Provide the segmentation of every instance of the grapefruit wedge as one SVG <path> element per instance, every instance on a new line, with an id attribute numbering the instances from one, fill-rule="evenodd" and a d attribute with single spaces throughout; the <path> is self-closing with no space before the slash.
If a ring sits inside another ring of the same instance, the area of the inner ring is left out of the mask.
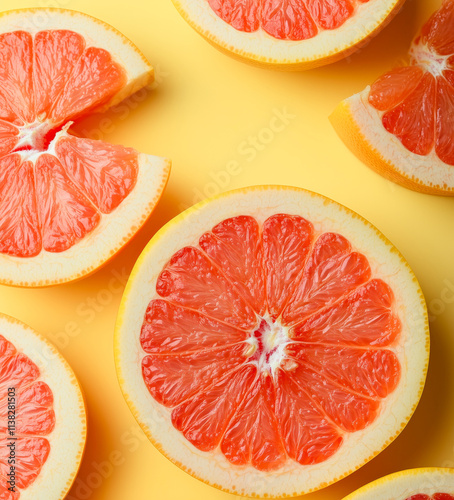
<path id="1" fill-rule="evenodd" d="M 191 26 L 217 48 L 241 60 L 262 66 L 290 70 L 302 70 L 320 66 L 340 60 L 353 52 L 384 28 L 398 12 L 404 0 L 200 0 L 172 0 L 181 15 Z"/>
<path id="2" fill-rule="evenodd" d="M 331 122 L 342 140 L 365 164 L 387 178 L 413 190 L 436 195 L 454 195 L 454 0 L 445 0 L 440 8 L 425 25 L 411 46 L 408 65 L 395 68 L 379 78 L 372 86 L 342 102 L 331 116 Z"/>
<path id="3" fill-rule="evenodd" d="M 423 468 L 404 471 L 387 476 L 371 483 L 344 498 L 344 500 L 449 500 L 454 500 L 454 469 L 432 468 Z"/>
<path id="4" fill-rule="evenodd" d="M 73 372 L 67 363 L 54 347 L 29 327 L 10 317 L 0 314 L 0 420 L 0 499 L 5 500 L 58 500 L 63 499 L 73 483 L 81 461 L 86 439 L 86 424 L 85 407 L 80 388 Z"/>
<path id="5" fill-rule="evenodd" d="M 149 243 L 135 266 L 123 296 L 116 327 L 115 352 L 118 377 L 127 403 L 148 437 L 165 456 L 198 479 L 226 491 L 252 497 L 280 497 L 300 495 L 326 486 L 359 468 L 388 445 L 400 433 L 414 411 L 422 391 L 427 370 L 429 343 L 426 307 L 417 280 L 397 250 L 364 219 L 327 198 L 298 188 L 263 186 L 234 191 L 194 206 L 163 227 Z"/>
<path id="6" fill-rule="evenodd" d="M 129 40 L 105 23 L 81 13 L 56 9 L 28 9 L 5 12 L 0 17 L 0 283 L 21 286 L 43 286 L 66 282 L 82 277 L 94 271 L 114 255 L 135 234 L 151 213 L 165 187 L 170 168 L 168 160 L 139 153 L 133 149 L 77 137 L 68 131 L 72 121 L 90 112 L 106 110 L 153 80 L 153 70 L 142 54 Z"/>

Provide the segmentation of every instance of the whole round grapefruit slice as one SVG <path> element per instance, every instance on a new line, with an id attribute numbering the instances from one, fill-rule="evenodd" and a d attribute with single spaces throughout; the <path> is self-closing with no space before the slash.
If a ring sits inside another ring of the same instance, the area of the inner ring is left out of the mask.
<path id="1" fill-rule="evenodd" d="M 192 27 L 216 47 L 237 58 L 257 65 L 290 70 L 301 70 L 320 66 L 340 60 L 353 52 L 385 27 L 399 10 L 404 0 L 172 0 L 179 12 Z"/>
<path id="2" fill-rule="evenodd" d="M 53 346 L 29 327 L 10 317 L 0 314 L 0 431 L 0 499 L 5 500 L 58 500 L 63 499 L 73 483 L 82 458 L 86 436 L 86 424 L 85 407 L 80 388 L 73 372 L 68 364 Z"/>
<path id="3" fill-rule="evenodd" d="M 387 178 L 413 190 L 431 194 L 454 196 L 454 0 L 445 0 L 440 8 L 425 25 L 411 46 L 408 65 L 395 68 L 379 78 L 372 86 L 340 103 L 331 117 L 331 122 L 342 140 L 365 164 Z"/>
<path id="4" fill-rule="evenodd" d="M 351 473 L 385 448 L 403 429 L 416 407 L 422 391 L 427 370 L 429 342 L 426 306 L 417 280 L 397 250 L 364 219 L 327 198 L 298 188 L 262 186 L 231 192 L 192 207 L 162 228 L 152 239 L 137 262 L 124 293 L 116 328 L 115 353 L 118 377 L 127 402 L 148 437 L 164 455 L 192 475 L 223 490 L 252 497 L 279 497 L 299 495 L 321 488 Z"/>
<path id="5" fill-rule="evenodd" d="M 153 78 L 153 69 L 135 46 L 121 34 L 103 22 L 78 12 L 55 9 L 27 9 L 2 13 L 0 17 L 0 283 L 23 286 L 44 286 L 71 281 L 91 273 L 113 256 L 140 228 L 151 213 L 164 189 L 169 173 L 170 166 L 167 160 L 139 153 L 133 149 L 77 137 L 67 131 L 73 120 L 90 112 L 105 110 L 151 82 Z"/>
<path id="6" fill-rule="evenodd" d="M 344 498 L 344 500 L 449 500 L 454 500 L 454 469 L 432 468 L 424 468 L 402 471 L 385 477 L 371 483 Z"/>

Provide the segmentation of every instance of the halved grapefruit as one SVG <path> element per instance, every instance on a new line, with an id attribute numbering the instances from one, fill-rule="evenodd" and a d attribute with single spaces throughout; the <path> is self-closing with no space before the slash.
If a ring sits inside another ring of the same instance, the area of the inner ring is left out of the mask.
<path id="1" fill-rule="evenodd" d="M 289 70 L 301 70 L 317 67 L 337 61 L 349 55 L 384 28 L 398 12 L 405 0 L 172 0 L 181 15 L 193 28 L 217 48 L 241 60 L 258 65 Z"/>
<path id="2" fill-rule="evenodd" d="M 121 34 L 103 22 L 78 12 L 56 9 L 24 9 L 0 14 L 0 283 L 21 286 L 44 286 L 71 281 L 91 273 L 110 258 L 135 234 L 151 213 L 164 189 L 169 173 L 170 166 L 167 160 L 139 153 L 133 149 L 77 137 L 67 131 L 73 120 L 87 113 L 107 109 L 149 83 L 153 78 L 153 69 L 135 46 Z"/>
<path id="3" fill-rule="evenodd" d="M 392 474 L 371 483 L 344 498 L 344 500 L 448 500 L 454 500 L 454 470 L 445 468 L 424 468 L 418 469 L 408 470 Z"/>
<path id="4" fill-rule="evenodd" d="M 387 178 L 413 190 L 433 194 L 454 196 L 454 0 L 445 0 L 440 8 L 425 25 L 411 46 L 408 65 L 392 69 L 363 91 L 341 102 L 331 117 L 331 122 L 342 140 L 365 164 Z"/>
<path id="5" fill-rule="evenodd" d="M 116 326 L 115 354 L 118 377 L 127 403 L 148 437 L 165 456 L 198 479 L 224 490 L 246 496 L 279 497 L 299 495 L 324 487 L 357 469 L 386 447 L 402 430 L 415 409 L 423 389 L 428 361 L 429 342 L 426 306 L 417 280 L 400 254 L 374 227 L 353 212 L 322 196 L 298 188 L 263 186 L 234 191 L 197 205 L 175 218 L 153 237 L 136 264 L 125 291 Z"/>
<path id="6" fill-rule="evenodd" d="M 73 483 L 82 458 L 86 436 L 86 424 L 85 407 L 80 388 L 73 372 L 68 364 L 53 346 L 29 327 L 10 317 L 0 314 L 0 431 L 0 499 L 5 500 L 58 500 L 63 499 Z"/>

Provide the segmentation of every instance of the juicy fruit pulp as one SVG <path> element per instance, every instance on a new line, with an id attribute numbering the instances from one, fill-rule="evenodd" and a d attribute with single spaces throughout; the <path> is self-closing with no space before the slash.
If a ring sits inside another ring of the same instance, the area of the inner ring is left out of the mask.
<path id="1" fill-rule="evenodd" d="M 138 154 L 134 150 L 68 135 L 64 124 L 104 104 L 124 86 L 126 79 L 124 70 L 105 49 L 87 46 L 85 39 L 79 34 L 68 30 L 45 30 L 32 35 L 24 30 L 0 34 L 0 252 L 15 257 L 33 257 L 42 252 L 63 252 L 79 241 L 99 225 L 103 214 L 109 214 L 127 197 L 134 187 L 138 173 Z"/>
<path id="2" fill-rule="evenodd" d="M 412 497 L 407 498 L 407 500 L 454 500 L 454 496 L 450 494 L 444 493 L 437 493 L 432 496 L 430 496 L 426 494 L 417 494 L 410 496 Z"/>
<path id="3" fill-rule="evenodd" d="M 207 0 L 213 11 L 222 19 L 236 29 L 243 32 L 255 32 L 261 29 L 276 39 L 298 41 L 312 38 L 323 30 L 333 30 L 338 28 L 354 15 L 356 10 L 360 5 L 370 0 L 299 0 L 295 1 L 279 0 Z"/>
<path id="4" fill-rule="evenodd" d="M 40 370 L 27 356 L 17 351 L 13 344 L 0 335 L 0 391 L 2 395 L 0 409 L 2 435 L 0 449 L 0 498 L 7 500 L 16 500 L 20 498 L 20 490 L 24 490 L 35 481 L 47 459 L 51 449 L 50 444 L 47 438 L 55 428 L 55 414 L 53 408 L 53 397 L 52 392 L 48 385 L 40 380 Z M 9 445 L 12 441 L 15 446 L 15 477 L 16 487 L 14 492 L 8 491 L 10 476 L 10 462 L 11 454 Z M 9 404 L 8 396 L 13 398 Z M 15 418 L 10 420 L 12 414 Z"/>
<path id="5" fill-rule="evenodd" d="M 411 57 L 410 66 L 393 69 L 381 77 L 372 85 L 369 97 L 370 104 L 382 114 L 382 123 L 386 130 L 397 137 L 407 149 L 413 153 L 424 156 L 434 151 L 444 163 L 454 166 L 454 145 L 453 140 L 454 130 L 454 0 L 446 0 L 439 11 L 433 15 L 414 42 L 410 53 Z"/>
<path id="6" fill-rule="evenodd" d="M 171 409 L 172 424 L 196 447 L 205 452 L 219 449 L 230 462 L 237 465 L 250 465 L 262 471 L 279 469 L 290 459 L 307 466 L 325 461 L 341 447 L 347 434 L 364 429 L 379 415 L 382 402 L 398 386 L 402 367 L 392 347 L 398 342 L 401 329 L 392 290 L 384 281 L 373 278 L 367 258 L 354 250 L 346 237 L 332 233 L 317 234 L 312 224 L 300 216 L 276 214 L 261 224 L 252 216 L 240 216 L 224 220 L 200 238 L 198 246 L 186 247 L 174 254 L 159 276 L 156 286 L 158 297 L 149 304 L 142 327 L 141 344 L 145 355 L 142 361 L 143 380 L 156 401 Z"/>

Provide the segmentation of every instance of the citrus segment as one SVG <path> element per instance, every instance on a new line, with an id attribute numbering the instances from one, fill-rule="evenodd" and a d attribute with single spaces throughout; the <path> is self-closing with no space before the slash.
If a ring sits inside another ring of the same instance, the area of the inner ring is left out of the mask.
<path id="1" fill-rule="evenodd" d="M 335 345 L 370 347 L 381 347 L 388 346 L 396 341 L 401 329 L 400 321 L 393 311 L 394 297 L 389 287 L 382 280 L 372 280 L 365 285 L 357 289 L 353 293 L 332 306 L 309 317 L 291 329 L 290 335 L 293 340 L 313 343 L 321 343 Z"/>
<path id="2" fill-rule="evenodd" d="M 294 359 L 317 372 L 327 380 L 332 381 L 348 390 L 373 399 L 386 397 L 397 388 L 401 374 L 401 367 L 398 358 L 394 352 L 386 349 L 374 349 L 366 350 L 362 348 L 346 347 L 335 347 L 327 345 L 323 345 L 300 343 L 293 343 L 287 347 L 288 356 Z M 342 364 L 336 363 L 337 359 L 342 359 Z"/>
<path id="3" fill-rule="evenodd" d="M 0 118 L 18 125 L 22 125 L 34 122 L 34 97 L 32 76 L 33 66 L 33 40 L 29 33 L 22 31 L 17 31 L 10 33 L 0 33 Z"/>
<path id="4" fill-rule="evenodd" d="M 94 18 L 77 12 L 60 9 L 23 9 L 4 13 L 0 18 L 0 161 L 2 167 L 0 175 L 0 281 L 5 284 L 24 286 L 45 286 L 74 280 L 94 271 L 119 251 L 140 228 L 150 215 L 164 189 L 169 173 L 169 161 L 143 154 L 132 149 L 73 136 L 68 130 L 73 120 L 91 112 L 102 111 L 144 87 L 153 79 L 153 69 L 134 45 L 117 31 Z M 38 14 L 43 21 L 38 28 L 30 19 Z M 17 26 L 28 26 L 27 30 L 18 31 Z"/>
<path id="5" fill-rule="evenodd" d="M 78 468 L 85 440 L 85 417 L 83 403 L 79 388 L 70 369 L 55 350 L 34 332 L 24 325 L 11 318 L 0 314 L 0 392 L 4 395 L 0 404 L 0 499 L 19 500 L 25 499 L 44 500 L 49 498 L 62 499 L 68 490 Z M 43 352 L 48 353 L 49 357 L 43 358 Z"/>
<path id="6" fill-rule="evenodd" d="M 249 329 L 255 325 L 255 314 L 253 310 L 246 302 L 218 268 L 198 249 L 194 247 L 185 247 L 174 255 L 159 277 L 156 288 L 161 297 L 178 304 L 242 329 Z"/>
<path id="7" fill-rule="evenodd" d="M 138 153 L 133 149 L 88 139 L 77 138 L 69 135 L 60 140 L 56 145 L 56 154 L 70 177 L 80 189 L 102 213 L 108 214 L 118 207 L 125 198 L 129 195 L 136 185 L 138 174 Z"/>
<path id="8" fill-rule="evenodd" d="M 263 246 L 263 271 L 266 288 L 266 300 L 269 313 L 275 319 L 280 315 L 301 272 L 309 252 L 313 236 L 313 225 L 302 217 L 280 214 L 269 218 L 264 224 L 262 236 Z"/>
<path id="9" fill-rule="evenodd" d="M 380 31 L 398 11 L 403 2 L 398 0 L 380 0 L 378 8 L 375 2 L 368 0 L 179 0 L 173 0 L 176 7 L 189 24 L 215 46 L 241 60 L 264 66 L 276 67 L 280 69 L 306 69 L 331 63 L 347 56 Z"/>
<path id="10" fill-rule="evenodd" d="M 218 267 L 220 267 L 227 278 L 234 283 L 241 294 L 257 314 L 262 314 L 265 306 L 265 293 L 261 263 L 262 259 L 262 246 L 259 225 L 253 217 L 236 217 L 222 222 L 200 238 L 199 244 L 202 249 Z"/>
<path id="11" fill-rule="evenodd" d="M 303 3 L 290 0 L 264 0 L 260 10 L 260 20 L 263 30 L 276 39 L 287 40 L 304 40 L 314 37 L 317 33 L 317 27 L 310 15 L 307 8 Z M 257 7 L 259 6 L 258 2 L 255 0 Z"/>
<path id="12" fill-rule="evenodd" d="M 9 153 L 14 149 L 17 144 L 19 140 L 18 136 L 19 134 L 19 129 L 11 124 L 7 122 L 0 120 L 0 156 L 3 156 Z"/>
<path id="13" fill-rule="evenodd" d="M 50 450 L 49 442 L 44 438 L 35 438 L 19 437 L 16 443 L 16 458 L 18 465 L 16 468 L 16 489 L 11 498 L 21 498 L 22 496 L 19 491 L 28 488 L 38 477 L 49 456 Z M 8 462 L 10 456 L 8 442 L 6 438 L 0 438 L 0 444 L 1 448 L 0 457 L 0 477 L 3 483 L 0 487 L 0 494 L 7 495 L 11 495 L 6 486 L 9 478 L 10 466 Z"/>
<path id="14" fill-rule="evenodd" d="M 386 111 L 393 108 L 399 104 L 416 89 L 424 75 L 423 69 L 416 66 L 409 66 L 392 70 L 381 77 L 373 83 L 369 96 L 369 101 L 377 110 Z"/>
<path id="15" fill-rule="evenodd" d="M 17 153 L 0 158 L 0 251 L 5 254 L 20 257 L 31 257 L 40 253 L 42 246 L 42 241 L 38 219 L 38 209 L 36 204 L 33 167 L 30 162 L 23 162 Z"/>
<path id="16" fill-rule="evenodd" d="M 333 303 L 346 294 L 369 280 L 371 273 L 369 264 L 364 256 L 352 250 L 350 243 L 342 235 L 331 233 L 325 233 L 319 237 L 315 243 L 311 254 L 303 270 L 301 277 L 282 314 L 282 322 L 286 325 L 293 325 L 309 314 L 313 313 Z"/>
<path id="17" fill-rule="evenodd" d="M 451 139 L 454 133 L 454 79 L 453 75 L 454 47 L 454 0 L 445 0 L 441 7 L 424 26 L 420 35 L 415 38 L 410 50 L 409 65 L 392 70 L 379 78 L 370 87 L 341 103 L 330 118 L 337 132 L 355 154 L 369 166 L 388 178 L 412 189 L 433 194 L 450 195 L 454 192 L 454 147 Z"/>
<path id="18" fill-rule="evenodd" d="M 427 44 L 432 49 L 439 54 L 445 56 L 450 56 L 454 54 L 454 36 L 452 28 L 454 24 L 454 8 L 452 0 L 444 0 L 439 10 L 433 14 L 427 23 L 423 27 L 421 33 L 422 42 Z"/>
<path id="19" fill-rule="evenodd" d="M 36 194 L 43 235 L 43 246 L 46 251 L 53 252 L 61 252 L 69 248 L 91 231 L 99 222 L 100 218 L 99 214 L 86 198 L 77 189 L 71 181 L 59 161 L 53 155 L 41 155 L 35 165 L 36 185 Z"/>
<path id="20" fill-rule="evenodd" d="M 344 441 L 339 428 L 333 423 L 329 421 L 324 413 L 309 397 L 301 388 L 290 372 L 285 370 L 280 370 L 277 375 L 277 385 L 276 412 L 280 425 L 280 431 L 288 457 L 303 465 L 313 465 L 326 461 L 338 451 Z"/>
<path id="21" fill-rule="evenodd" d="M 142 360 L 143 376 L 146 384 L 154 398 L 165 406 L 174 407 L 194 395 L 207 389 L 213 381 L 241 366 L 245 360 L 245 345 L 237 345 L 239 346 L 206 350 L 193 353 L 173 355 L 149 355 Z"/>
<path id="22" fill-rule="evenodd" d="M 363 429 L 369 425 L 376 419 L 380 405 L 379 401 L 364 397 L 347 390 L 335 382 L 328 379 L 307 367 L 298 363 L 298 366 L 290 370 L 294 379 L 298 385 L 311 399 L 317 406 L 321 408 L 324 414 L 342 430 L 352 433 Z"/>
<path id="23" fill-rule="evenodd" d="M 154 300 L 148 307 L 141 333 L 141 345 L 148 354 L 178 354 L 225 346 L 242 342 L 247 339 L 247 333 L 196 312 L 170 303 L 164 300 Z"/>
<path id="24" fill-rule="evenodd" d="M 435 115 L 436 123 L 436 128 L 435 132 L 436 138 L 436 143 L 435 148 L 437 156 L 444 162 L 454 166 L 454 142 L 452 139 L 454 131 L 454 79 L 451 85 L 443 79 L 439 79 L 437 90 Z"/>
<path id="25" fill-rule="evenodd" d="M 399 105 L 390 111 L 386 112 L 383 117 L 383 124 L 387 131 L 398 137 L 406 148 L 415 154 L 426 155 L 433 149 L 435 138 L 435 107 L 436 81 L 432 74 L 426 73 L 420 82 L 413 92 Z"/>
<path id="26" fill-rule="evenodd" d="M 35 117 L 41 120 L 45 119 L 48 115 L 52 106 L 60 95 L 63 90 L 74 67 L 81 57 L 85 48 L 85 40 L 80 34 L 67 30 L 46 30 L 37 33 L 34 38 L 34 58 L 35 56 L 33 79 L 35 98 Z"/>
<path id="27" fill-rule="evenodd" d="M 217 15 L 226 22 L 235 28 L 241 31 L 250 32 L 256 31 L 260 25 L 260 20 L 259 18 L 260 10 L 257 4 L 256 0 L 241 0 L 234 2 L 227 0 L 208 0 L 210 6 Z"/>
<path id="28" fill-rule="evenodd" d="M 293 188 L 261 187 L 230 193 L 196 208 L 159 232 L 135 267 L 120 314 L 121 350 L 115 349 L 122 385 L 127 384 L 127 401 L 139 401 L 145 420 L 150 414 L 158 416 L 159 435 L 146 419 L 144 427 L 171 459 L 211 483 L 251 496 L 278 496 L 302 493 L 339 477 L 363 463 L 373 449 L 380 450 L 390 439 L 386 429 L 392 428 L 391 437 L 403 428 L 399 413 L 410 380 L 417 374 L 417 381 L 410 391 L 421 392 L 420 371 L 415 372 L 410 358 L 404 353 L 420 335 L 408 315 L 419 309 L 415 295 L 408 310 L 405 299 L 414 285 L 396 278 L 405 276 L 400 259 L 361 218 L 355 218 L 325 199 Z M 418 339 L 414 353 L 425 344 Z M 345 462 L 356 457 L 347 470 Z M 414 411 L 414 403 L 404 411 Z M 264 489 L 253 489 L 263 483 Z"/>
<path id="29" fill-rule="evenodd" d="M 245 395 L 253 383 L 256 375 L 256 370 L 250 366 L 246 366 L 216 381 L 212 385 L 172 410 L 171 417 L 173 426 L 183 434 L 188 441 L 202 451 L 210 451 L 215 449 L 219 444 L 234 413 L 244 399 Z"/>
<path id="30" fill-rule="evenodd" d="M 75 65 L 62 91 L 53 105 L 50 112 L 50 119 L 56 123 L 61 123 L 64 119 L 74 118 L 106 102 L 122 88 L 126 82 L 124 71 L 119 64 L 114 61 L 108 51 L 99 48 L 89 47 L 84 52 Z"/>
<path id="31" fill-rule="evenodd" d="M 275 386 L 269 375 L 265 373 L 256 378 L 255 382 L 245 395 L 243 400 L 232 417 L 221 443 L 221 451 L 229 461 L 238 466 L 250 464 L 261 471 L 273 470 L 283 465 L 287 459 L 279 431 L 275 410 Z"/>

